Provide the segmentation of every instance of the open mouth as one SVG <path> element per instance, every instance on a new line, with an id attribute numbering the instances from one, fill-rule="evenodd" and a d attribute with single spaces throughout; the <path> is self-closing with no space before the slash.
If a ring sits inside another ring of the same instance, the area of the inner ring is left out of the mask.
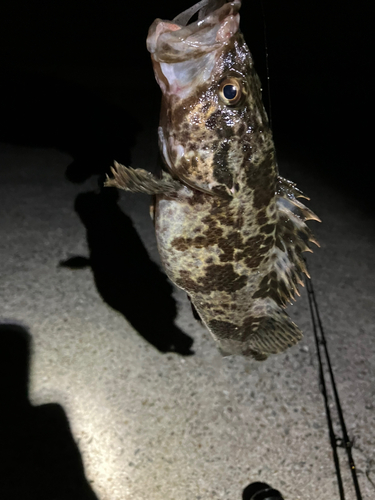
<path id="1" fill-rule="evenodd" d="M 242 3 L 238 0 L 227 3 L 226 0 L 203 0 L 177 16 L 171 21 L 156 19 L 149 29 L 147 40 L 147 47 L 152 56 L 157 80 L 163 92 L 168 92 L 184 97 L 190 92 L 187 87 L 206 81 L 211 75 L 218 54 L 238 30 L 239 26 L 239 10 Z M 189 20 L 198 12 L 198 19 L 188 25 Z"/>
<path id="2" fill-rule="evenodd" d="M 155 60 L 161 62 L 181 62 L 200 53 L 205 53 L 213 51 L 230 38 L 238 30 L 239 20 L 238 12 L 241 6 L 241 2 L 237 0 L 228 3 L 224 0 L 203 0 L 177 16 L 171 21 L 156 19 L 149 29 L 147 40 L 147 48 Z M 199 10 L 197 21 L 188 24 L 189 20 Z"/>

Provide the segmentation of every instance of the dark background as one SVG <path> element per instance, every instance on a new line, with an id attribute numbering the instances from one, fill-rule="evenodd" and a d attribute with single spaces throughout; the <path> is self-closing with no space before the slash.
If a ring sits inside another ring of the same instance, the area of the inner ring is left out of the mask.
<path id="1" fill-rule="evenodd" d="M 155 80 L 145 42 L 149 26 L 156 17 L 170 19 L 192 4 L 191 0 L 160 0 L 150 3 L 121 0 L 67 0 L 59 2 L 14 0 L 3 5 L 0 22 L 0 142 L 39 147 L 53 147 L 72 155 L 72 163 L 67 166 L 67 178 L 73 182 L 82 182 L 93 174 L 103 174 L 114 159 L 126 164 L 131 163 L 130 150 L 145 129 L 155 128 L 154 139 L 156 145 L 160 92 Z M 266 26 L 274 137 L 279 157 L 297 160 L 303 175 L 316 177 L 322 185 L 329 184 L 346 195 L 349 203 L 373 212 L 372 159 L 373 109 L 371 105 L 374 86 L 371 76 L 374 47 L 371 37 L 373 16 L 371 2 L 271 0 L 261 0 L 244 0 L 241 12 L 241 26 L 263 83 L 265 104 L 269 109 L 264 32 Z M 28 493 L 40 484 L 46 485 L 36 498 L 74 498 L 73 491 L 81 498 L 96 498 L 85 478 L 81 459 L 62 408 L 56 404 L 32 407 L 27 398 L 28 381 L 29 333 L 15 324 L 1 327 L 3 360 L 2 389 L 8 391 L 9 403 L 5 402 L 3 452 L 9 468 L 6 498 L 34 498 Z M 76 199 L 76 209 L 95 245 L 94 234 L 86 216 L 96 198 L 102 203 L 104 198 L 87 192 Z M 107 212 L 115 222 L 124 225 L 124 217 L 113 200 L 106 201 Z M 102 268 L 93 257 L 95 253 L 91 247 L 90 263 L 97 279 Z M 105 292 L 108 288 L 101 287 L 103 298 L 114 307 Z M 185 352 L 191 348 L 186 339 L 182 339 Z M 113 235 L 122 234 L 117 228 L 110 226 Z M 121 249 L 116 239 L 113 248 Z"/>
<path id="2" fill-rule="evenodd" d="M 52 146 L 70 152 L 75 160 L 70 169 L 71 181 L 82 181 L 91 173 L 99 173 L 105 163 L 116 159 L 125 163 L 130 161 L 129 151 L 142 127 L 157 124 L 160 95 L 153 76 L 149 55 L 145 46 L 148 27 L 156 17 L 170 19 L 192 4 L 191 0 L 147 2 L 68 0 L 57 2 L 14 0 L 3 7 L 0 23 L 0 63 L 2 83 L 0 141 L 43 146 Z M 374 47 L 371 37 L 372 2 L 325 1 L 303 2 L 295 0 L 263 0 L 264 17 L 260 0 L 244 0 L 241 12 L 241 29 L 254 56 L 257 68 L 263 82 L 265 103 L 268 108 L 264 32 L 264 18 L 267 32 L 273 125 L 275 140 L 279 155 L 295 156 L 301 163 L 301 168 L 346 192 L 349 197 L 364 205 L 371 197 L 370 179 L 372 167 L 371 101 L 373 85 L 370 78 Z M 84 157 L 87 165 L 81 166 Z"/>

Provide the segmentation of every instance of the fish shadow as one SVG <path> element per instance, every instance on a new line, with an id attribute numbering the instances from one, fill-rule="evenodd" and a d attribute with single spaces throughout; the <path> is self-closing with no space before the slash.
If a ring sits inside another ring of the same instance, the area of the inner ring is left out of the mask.
<path id="1" fill-rule="evenodd" d="M 123 213 L 118 205 L 119 194 L 115 188 L 105 188 L 97 192 L 80 193 L 75 199 L 75 209 L 86 229 L 90 257 L 76 256 L 60 262 L 60 266 L 75 269 L 91 267 L 97 289 L 104 301 L 114 309 L 120 312 L 143 337 L 147 341 L 161 352 L 176 352 L 182 355 L 191 355 L 193 340 L 174 325 L 177 310 L 175 301 L 171 295 L 173 290 L 165 275 L 150 258 L 129 217 Z"/>
<path id="2" fill-rule="evenodd" d="M 83 464 L 79 450 L 72 435 L 67 417 L 63 409 L 59 404 L 54 403 L 32 406 L 28 399 L 28 385 L 31 336 L 26 329 L 16 324 L 0 324 L 0 389 L 2 397 L 1 416 L 1 470 L 0 497 L 12 500 L 28 499 L 49 500 L 98 500 L 85 477 Z"/>

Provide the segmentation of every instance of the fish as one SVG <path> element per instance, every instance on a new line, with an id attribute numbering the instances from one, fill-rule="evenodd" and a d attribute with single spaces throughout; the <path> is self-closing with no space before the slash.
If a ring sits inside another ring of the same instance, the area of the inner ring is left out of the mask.
<path id="1" fill-rule="evenodd" d="M 115 162 L 111 177 L 107 176 L 106 185 L 154 196 L 154 220 L 158 251 L 167 276 L 178 287 L 186 291 L 196 312 L 215 340 L 222 355 L 241 355 L 261 361 L 296 344 L 303 337 L 299 328 L 290 318 L 284 309 L 299 296 L 298 286 L 303 284 L 302 276 L 308 273 L 302 253 L 311 250 L 310 242 L 318 244 L 305 221 L 320 220 L 299 198 L 309 199 L 295 184 L 279 175 L 272 133 L 262 99 L 260 80 L 255 70 L 252 56 L 239 28 L 241 1 L 203 0 L 176 16 L 172 21 L 156 19 L 149 29 L 147 41 L 155 76 L 162 93 L 160 120 L 158 136 L 163 166 L 159 177 L 145 170 L 127 167 Z M 189 22 L 193 14 L 198 14 L 195 21 Z"/>

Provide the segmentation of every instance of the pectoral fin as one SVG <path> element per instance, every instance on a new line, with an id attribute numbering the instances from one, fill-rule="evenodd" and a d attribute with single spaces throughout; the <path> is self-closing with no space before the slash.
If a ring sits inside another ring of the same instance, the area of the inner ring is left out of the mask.
<path id="1" fill-rule="evenodd" d="M 155 177 L 152 173 L 142 169 L 134 169 L 130 167 L 126 167 L 114 161 L 114 167 L 110 167 L 114 178 L 107 177 L 107 178 L 104 184 L 107 187 L 116 187 L 123 190 L 133 192 L 137 192 L 151 195 L 162 194 L 173 196 L 176 195 L 183 186 L 178 180 L 173 179 L 171 175 L 163 171 L 162 178 Z"/>

